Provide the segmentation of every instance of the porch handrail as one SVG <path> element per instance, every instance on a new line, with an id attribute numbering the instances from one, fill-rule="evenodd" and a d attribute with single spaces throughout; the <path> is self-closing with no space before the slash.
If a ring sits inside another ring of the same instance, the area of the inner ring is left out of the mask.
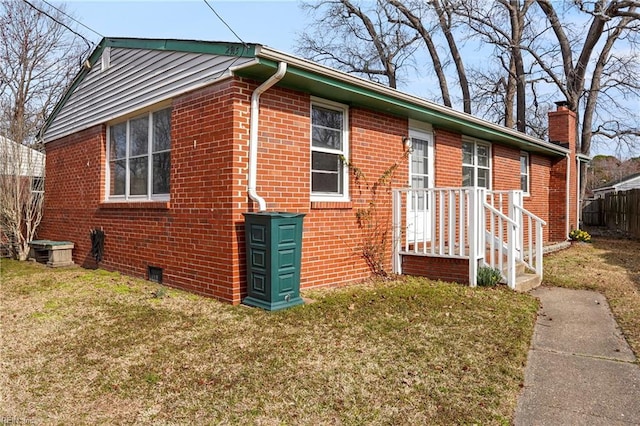
<path id="1" fill-rule="evenodd" d="M 542 226 L 546 226 L 547 225 L 546 221 L 545 221 L 533 213 L 527 210 L 520 206 L 514 206 L 523 213 L 531 218 L 535 221 L 540 222 Z"/>
<path id="2" fill-rule="evenodd" d="M 520 242 L 524 242 L 524 237 L 525 227 L 528 234 L 526 250 L 523 243 L 522 246 L 521 260 L 526 267 L 536 272 L 541 278 L 543 274 L 543 238 L 542 227 L 547 225 L 546 221 L 540 218 L 531 212 L 516 204 L 515 209 L 521 215 L 529 218 L 527 227 L 522 220 L 519 235 Z M 535 223 L 535 239 L 534 239 L 532 223 Z"/>
<path id="3" fill-rule="evenodd" d="M 479 187 L 451 187 L 447 188 L 393 188 L 393 210 L 392 214 L 393 230 L 393 269 L 395 273 L 402 273 L 403 256 L 420 256 L 469 259 L 469 284 L 474 287 L 477 283 L 477 269 L 482 266 L 489 266 L 498 269 L 509 287 L 515 290 L 516 278 L 516 262 L 522 261 L 527 267 L 542 277 L 543 227 L 546 222 L 523 207 L 522 191 L 517 190 L 492 192 Z"/>
<path id="4" fill-rule="evenodd" d="M 519 225 L 513 219 L 509 218 L 509 217 L 498 210 L 490 204 L 484 202 L 484 207 L 499 217 L 503 220 L 507 222 L 507 223 L 517 227 Z"/>
<path id="5" fill-rule="evenodd" d="M 483 264 L 498 269 L 505 279 L 508 285 L 511 289 L 515 289 L 516 279 L 516 270 L 515 266 L 516 256 L 516 237 L 518 229 L 518 223 L 503 213 L 487 202 L 485 198 L 482 203 L 483 209 L 489 212 L 490 218 L 490 222 L 489 229 L 486 228 L 486 221 L 484 221 L 484 234 L 488 234 L 489 238 L 489 242 L 490 254 L 488 260 L 485 255 Z M 505 266 L 503 258 L 505 252 L 507 257 Z M 505 245 L 504 230 L 506 224 L 506 243 Z M 496 249 L 496 239 L 499 244 Z"/>

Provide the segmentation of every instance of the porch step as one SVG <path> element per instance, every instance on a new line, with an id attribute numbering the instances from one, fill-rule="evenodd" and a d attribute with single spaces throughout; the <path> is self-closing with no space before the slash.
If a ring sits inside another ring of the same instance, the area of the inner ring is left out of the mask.
<path id="1" fill-rule="evenodd" d="M 515 290 L 519 292 L 527 292 L 539 286 L 540 286 L 542 280 L 540 276 L 532 273 L 525 273 L 523 272 L 516 275 L 516 281 Z"/>
<path id="2" fill-rule="evenodd" d="M 527 292 L 541 285 L 541 277 L 533 273 L 527 272 L 525 264 L 522 262 L 516 262 L 516 283 L 515 290 L 521 292 Z"/>

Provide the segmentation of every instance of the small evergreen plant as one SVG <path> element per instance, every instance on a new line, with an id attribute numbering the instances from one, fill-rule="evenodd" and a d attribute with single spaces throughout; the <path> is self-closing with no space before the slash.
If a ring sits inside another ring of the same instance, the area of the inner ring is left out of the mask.
<path id="1" fill-rule="evenodd" d="M 501 272 L 497 268 L 493 268 L 488 266 L 484 266 L 479 268 L 477 275 L 477 286 L 495 286 L 499 283 L 502 278 Z"/>

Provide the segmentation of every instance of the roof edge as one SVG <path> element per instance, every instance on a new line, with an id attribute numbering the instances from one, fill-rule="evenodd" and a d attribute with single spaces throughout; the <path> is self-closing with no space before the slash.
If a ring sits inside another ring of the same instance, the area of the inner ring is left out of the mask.
<path id="1" fill-rule="evenodd" d="M 241 43 L 210 41 L 174 39 L 136 38 L 103 37 L 83 63 L 79 71 L 65 90 L 62 96 L 46 119 L 44 124 L 35 137 L 41 140 L 48 129 L 73 92 L 84 79 L 93 67 L 100 59 L 104 51 L 108 47 L 132 49 L 141 49 L 175 51 L 232 56 L 247 58 L 254 58 L 261 45 L 253 43 Z"/>
<path id="2" fill-rule="evenodd" d="M 301 58 L 262 45 L 256 52 L 256 56 L 276 62 L 284 61 L 293 66 L 307 71 L 311 73 L 340 80 L 348 84 L 379 93 L 384 96 L 430 110 L 443 117 L 447 117 L 452 121 L 462 121 L 468 124 L 482 127 L 488 132 L 501 134 L 508 138 L 535 145 L 549 151 L 562 155 L 569 154 L 570 150 L 554 143 L 542 140 L 506 127 L 484 120 L 467 113 L 462 112 L 392 88 L 381 84 L 377 83 Z"/>

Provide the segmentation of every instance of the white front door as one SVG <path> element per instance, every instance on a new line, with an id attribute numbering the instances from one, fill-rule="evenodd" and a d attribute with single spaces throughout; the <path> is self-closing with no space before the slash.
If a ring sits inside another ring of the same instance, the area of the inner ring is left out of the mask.
<path id="1" fill-rule="evenodd" d="M 411 149 L 409 165 L 409 176 L 411 189 L 417 189 L 432 188 L 434 184 L 433 149 L 433 134 L 422 131 L 410 130 L 409 136 L 411 140 Z M 414 192 L 412 191 L 409 196 L 407 214 L 407 236 L 409 242 L 431 241 L 431 229 L 430 198 L 428 192 Z"/>

